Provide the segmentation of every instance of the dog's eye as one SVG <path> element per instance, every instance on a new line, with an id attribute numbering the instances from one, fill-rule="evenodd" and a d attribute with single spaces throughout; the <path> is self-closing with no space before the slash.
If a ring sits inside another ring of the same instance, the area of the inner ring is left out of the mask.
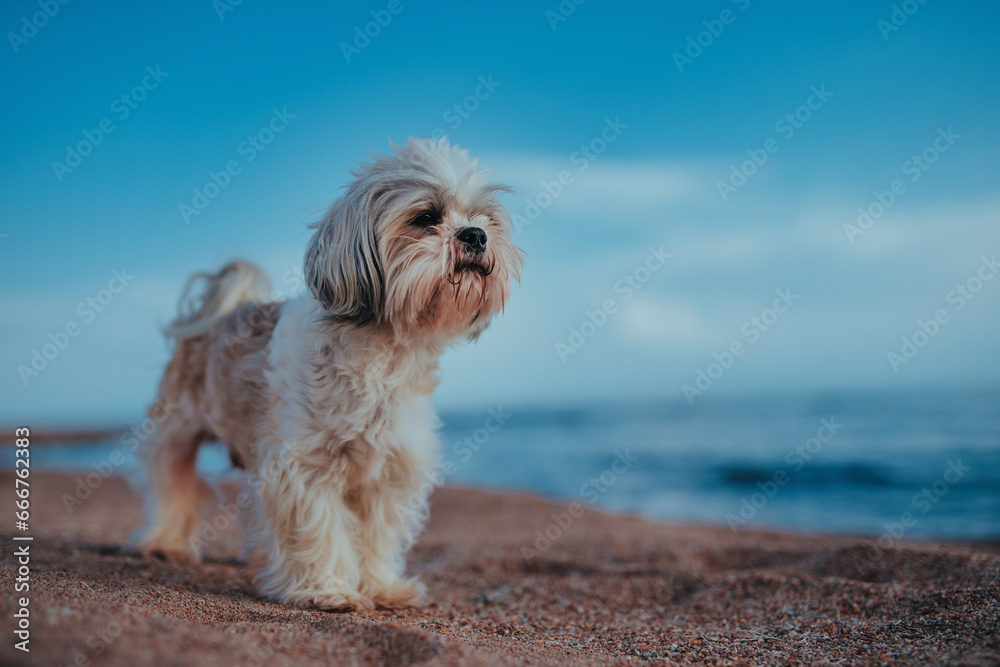
<path id="1" fill-rule="evenodd" d="M 413 224 L 418 226 L 425 227 L 434 226 L 440 222 L 438 215 L 432 211 L 424 211 L 416 216 L 413 221 Z"/>

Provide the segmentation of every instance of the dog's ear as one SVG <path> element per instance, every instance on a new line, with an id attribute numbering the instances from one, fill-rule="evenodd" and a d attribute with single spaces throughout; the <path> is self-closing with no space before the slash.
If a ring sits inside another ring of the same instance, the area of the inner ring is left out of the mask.
<path id="1" fill-rule="evenodd" d="M 328 317 L 337 321 L 364 324 L 378 321 L 382 318 L 383 279 L 375 232 L 375 220 L 367 218 L 365 206 L 352 206 L 351 197 L 345 197 L 334 203 L 324 218 L 313 226 L 316 230 L 307 247 L 304 262 L 305 281 L 312 294 L 327 312 Z"/>

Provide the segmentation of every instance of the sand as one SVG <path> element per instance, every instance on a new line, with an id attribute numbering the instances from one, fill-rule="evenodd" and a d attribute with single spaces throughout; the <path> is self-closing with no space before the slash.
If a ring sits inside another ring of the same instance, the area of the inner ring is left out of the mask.
<path id="1" fill-rule="evenodd" d="M 36 472 L 32 475 L 30 653 L 14 650 L 15 564 L 12 516 L 2 538 L 4 640 L 0 649 L 0 663 L 34 665 L 391 665 L 804 664 L 1000 664 L 1000 551 L 993 547 L 899 542 L 878 553 L 867 540 L 685 525 L 669 525 L 588 510 L 565 529 L 551 527 L 568 506 L 525 495 L 445 487 L 435 493 L 429 525 L 409 558 L 410 569 L 427 583 L 433 600 L 426 609 L 339 614 L 286 607 L 256 596 L 250 570 L 238 560 L 238 535 L 231 529 L 209 544 L 207 562 L 182 564 L 146 559 L 124 545 L 142 522 L 139 500 L 122 478 L 110 477 L 70 515 L 59 498 L 76 490 L 75 476 Z M 547 528 L 558 539 L 529 559 L 525 552 Z M 1 496 L 13 511 L 13 475 L 4 472 Z"/>

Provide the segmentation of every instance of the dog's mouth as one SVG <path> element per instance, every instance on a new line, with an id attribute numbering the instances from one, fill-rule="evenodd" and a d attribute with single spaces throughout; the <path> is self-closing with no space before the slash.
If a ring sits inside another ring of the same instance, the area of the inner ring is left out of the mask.
<path id="1" fill-rule="evenodd" d="M 453 269 L 447 279 L 452 285 L 460 286 L 465 276 L 471 274 L 477 275 L 482 278 L 489 276 L 493 271 L 495 267 L 493 261 L 488 262 L 483 258 L 462 258 L 454 265 Z"/>
<path id="2" fill-rule="evenodd" d="M 445 277 L 446 282 L 450 283 L 454 308 L 471 322 L 477 321 L 489 301 L 492 285 L 488 278 L 496 267 L 496 257 L 485 253 L 456 253 Z"/>
<path id="3" fill-rule="evenodd" d="M 460 286 L 466 277 L 474 281 L 483 281 L 492 274 L 495 268 L 496 258 L 492 253 L 476 253 L 466 252 L 461 249 L 452 247 L 447 254 L 445 261 L 446 280 L 453 285 Z"/>
<path id="4" fill-rule="evenodd" d="M 457 274 L 468 272 L 476 273 L 484 277 L 490 275 L 494 268 L 492 264 L 488 264 L 479 260 L 462 260 L 455 265 L 454 273 Z"/>

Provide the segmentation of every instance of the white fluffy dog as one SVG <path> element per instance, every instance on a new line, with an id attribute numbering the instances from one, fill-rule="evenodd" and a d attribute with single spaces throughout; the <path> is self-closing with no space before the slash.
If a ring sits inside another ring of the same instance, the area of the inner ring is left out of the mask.
<path id="1" fill-rule="evenodd" d="M 423 585 L 404 576 L 404 556 L 426 516 L 427 476 L 437 466 L 437 421 L 430 398 L 435 387 L 438 358 L 446 346 L 462 338 L 474 339 L 503 308 L 513 276 L 519 278 L 521 255 L 510 239 L 510 220 L 494 196 L 507 188 L 492 183 L 467 152 L 442 141 L 412 139 L 391 156 L 377 155 L 354 171 L 355 180 L 318 224 L 305 253 L 304 272 L 310 295 L 284 303 L 270 302 L 266 276 L 250 263 L 234 261 L 216 274 L 198 274 L 188 285 L 179 316 L 165 331 L 177 344 L 159 387 L 159 399 L 150 413 L 162 423 L 151 439 L 147 455 L 156 507 L 154 523 L 140 545 L 147 554 L 198 558 L 198 532 L 213 493 L 196 472 L 196 454 L 201 443 L 219 439 L 228 445 L 234 465 L 248 470 L 248 493 L 252 501 L 248 548 L 261 567 L 256 577 L 261 594 L 289 604 L 339 610 L 418 605 L 424 597 Z M 198 278 L 207 282 L 199 299 L 188 298 Z"/>

